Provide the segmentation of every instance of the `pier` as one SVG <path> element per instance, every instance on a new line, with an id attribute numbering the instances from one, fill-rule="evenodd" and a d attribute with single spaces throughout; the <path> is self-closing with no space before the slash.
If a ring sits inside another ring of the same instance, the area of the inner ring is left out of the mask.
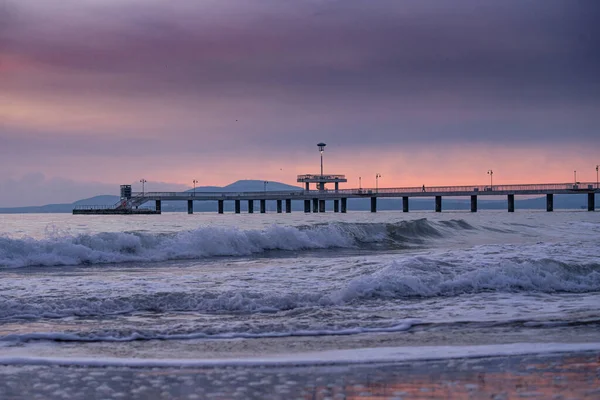
<path id="1" fill-rule="evenodd" d="M 348 209 L 347 200 L 353 198 L 370 198 L 370 212 L 377 212 L 377 202 L 379 198 L 402 198 L 402 212 L 410 212 L 410 198 L 435 197 L 434 212 L 442 212 L 443 206 L 442 199 L 446 197 L 461 197 L 470 198 L 470 212 L 478 212 L 478 197 L 505 197 L 507 201 L 507 212 L 515 212 L 515 196 L 546 196 L 546 211 L 550 212 L 554 211 L 554 195 L 565 194 L 574 194 L 587 195 L 587 211 L 595 211 L 595 197 L 600 191 L 595 182 L 535 184 L 499 185 L 438 186 L 424 187 L 374 188 L 340 189 L 336 183 L 345 181 L 344 175 L 323 175 L 323 181 L 336 184 L 334 189 L 326 189 L 319 175 L 300 175 L 297 180 L 306 184 L 305 189 L 279 191 L 235 192 L 132 192 L 130 185 L 121 185 L 121 200 L 113 206 L 78 206 L 73 210 L 73 214 L 161 214 L 162 201 L 186 201 L 188 213 L 192 215 L 194 201 L 215 201 L 218 205 L 218 213 L 224 213 L 224 202 L 233 202 L 235 213 L 241 213 L 241 202 L 247 202 L 248 213 L 255 213 L 254 203 L 258 201 L 260 213 L 266 213 L 266 201 L 277 201 L 276 213 L 292 213 L 292 201 L 304 202 L 304 213 L 324 213 L 326 202 L 333 202 L 333 212 L 347 213 Z M 321 189 L 310 190 L 308 184 L 313 181 Z M 154 208 L 142 208 L 148 202 L 154 202 Z"/>

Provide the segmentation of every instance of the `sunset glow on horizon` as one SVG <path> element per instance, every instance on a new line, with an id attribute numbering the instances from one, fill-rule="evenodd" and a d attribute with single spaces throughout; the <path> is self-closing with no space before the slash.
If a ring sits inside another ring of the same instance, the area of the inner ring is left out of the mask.
<path id="1" fill-rule="evenodd" d="M 177 2 L 126 0 L 117 2 L 8 0 L 0 4 L 0 169 L 0 207 L 14 206 L 15 192 L 28 185 L 62 185 L 64 198 L 107 193 L 108 188 L 145 179 L 175 188 L 191 187 L 195 178 L 202 185 L 224 186 L 240 179 L 263 179 L 296 185 L 296 175 L 319 172 L 318 142 L 325 141 L 325 173 L 346 174 L 348 187 L 375 187 L 375 174 L 381 174 L 379 187 L 486 184 L 490 168 L 497 183 L 571 182 L 575 170 L 579 181 L 595 181 L 600 137 L 600 56 L 595 45 L 600 30 L 595 22 L 600 6 L 594 1 L 569 2 L 565 0 L 483 2 L 479 0 L 460 0 L 450 5 L 418 0 L 367 2 L 283 1 Z M 31 200 L 41 204 L 59 200 L 40 196 Z"/>

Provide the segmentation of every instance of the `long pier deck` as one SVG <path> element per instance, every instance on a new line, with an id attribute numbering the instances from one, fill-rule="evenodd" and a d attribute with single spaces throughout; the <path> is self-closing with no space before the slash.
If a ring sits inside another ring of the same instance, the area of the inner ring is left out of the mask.
<path id="1" fill-rule="evenodd" d="M 334 212 L 347 212 L 347 198 L 371 198 L 371 212 L 377 212 L 377 198 L 403 198 L 403 212 L 409 212 L 409 197 L 435 197 L 435 212 L 442 212 L 442 197 L 471 197 L 471 212 L 477 212 L 477 196 L 507 196 L 507 210 L 513 213 L 515 209 L 514 197 L 518 195 L 546 195 L 546 211 L 553 211 L 553 194 L 587 194 L 589 211 L 595 211 L 595 194 L 600 192 L 597 182 L 570 183 L 494 185 L 438 186 L 425 187 L 369 188 L 329 190 L 297 190 L 275 191 L 234 192 L 133 192 L 130 196 L 122 197 L 121 201 L 113 206 L 79 206 L 73 210 L 73 214 L 160 214 L 162 201 L 188 201 L 188 213 L 193 213 L 193 201 L 218 201 L 218 213 L 224 213 L 224 201 L 235 201 L 235 213 L 240 213 L 240 201 L 248 201 L 248 213 L 254 213 L 254 201 L 260 201 L 260 213 L 266 213 L 266 200 L 277 201 L 277 213 L 283 212 L 283 201 L 285 201 L 285 213 L 291 213 L 291 200 L 304 201 L 304 212 L 325 212 L 325 201 L 334 201 Z M 155 201 L 155 209 L 139 208 L 148 201 Z"/>

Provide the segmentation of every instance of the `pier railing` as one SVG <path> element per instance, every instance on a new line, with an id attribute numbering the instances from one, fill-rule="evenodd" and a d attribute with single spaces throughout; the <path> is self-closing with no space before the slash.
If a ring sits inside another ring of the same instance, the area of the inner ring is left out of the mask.
<path id="1" fill-rule="evenodd" d="M 473 194 L 491 195 L 499 192 L 504 193 L 510 192 L 515 194 L 524 193 L 530 193 L 561 192 L 568 193 L 582 191 L 597 191 L 596 182 L 580 182 L 576 183 L 524 184 L 494 185 L 428 186 L 385 188 L 367 188 L 311 190 L 259 191 L 230 192 L 132 192 L 132 199 L 146 200 L 164 198 L 187 200 L 193 200 L 197 197 L 203 200 L 210 199 L 221 199 L 235 197 L 241 197 L 272 198 L 285 197 L 289 198 L 324 195 L 370 196 L 368 195 L 391 196 L 397 194 L 418 195 L 422 196 L 442 194 L 460 195 L 462 192 L 466 195 Z"/>

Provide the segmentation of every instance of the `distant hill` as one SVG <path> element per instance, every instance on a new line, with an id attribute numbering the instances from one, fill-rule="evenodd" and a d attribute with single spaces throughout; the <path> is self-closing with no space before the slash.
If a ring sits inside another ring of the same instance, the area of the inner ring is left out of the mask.
<path id="1" fill-rule="evenodd" d="M 0 213 L 71 213 L 75 206 L 84 205 L 113 205 L 119 201 L 119 195 L 99 195 L 72 203 L 60 204 L 51 204 L 39 206 L 0 208 Z M 263 191 L 290 191 L 301 190 L 303 188 L 269 180 L 265 186 L 264 180 L 240 180 L 223 187 L 215 186 L 204 186 L 196 187 L 196 192 L 213 192 L 236 191 L 242 192 Z M 554 195 L 554 209 L 578 209 L 587 208 L 587 196 L 582 194 Z M 522 199 L 515 198 L 515 209 L 545 209 L 546 203 L 545 197 Z M 443 198 L 442 210 L 470 210 L 470 200 L 461 198 Z M 434 210 L 434 198 L 410 198 L 410 210 L 417 211 Z M 486 196 L 479 196 L 478 209 L 507 209 L 507 199 L 486 200 Z M 380 198 L 378 202 L 378 210 L 402 210 L 402 199 Z M 165 212 L 184 212 L 188 209 L 185 201 L 163 201 L 161 209 Z M 370 210 L 370 199 L 364 199 L 348 199 L 348 209 L 352 211 Z M 194 208 L 195 212 L 217 212 L 217 201 L 194 201 Z M 292 204 L 293 211 L 303 211 L 303 203 L 295 200 Z M 232 201 L 225 201 L 225 212 L 232 212 L 234 206 Z M 276 201 L 267 201 L 267 211 L 272 212 L 276 207 Z M 243 201 L 241 205 L 242 212 L 247 210 L 247 202 Z M 333 210 L 332 202 L 327 202 L 327 210 Z M 600 195 L 596 195 L 596 203 L 600 208 Z M 187 191 L 192 192 L 194 188 Z"/>

